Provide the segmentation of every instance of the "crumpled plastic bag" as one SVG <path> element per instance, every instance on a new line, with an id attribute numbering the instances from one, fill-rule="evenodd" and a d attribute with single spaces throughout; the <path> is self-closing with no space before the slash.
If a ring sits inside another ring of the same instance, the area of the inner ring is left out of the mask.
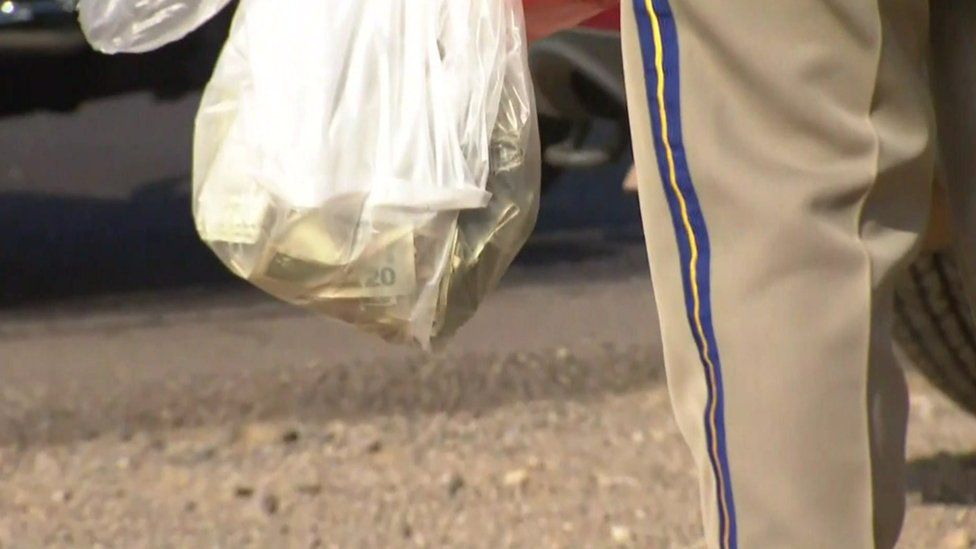
<path id="1" fill-rule="evenodd" d="M 77 6 L 81 27 L 89 43 L 95 48 L 105 53 L 130 52 L 134 53 L 150 51 L 182 38 L 212 18 L 228 4 L 231 0 L 80 0 Z"/>
<path id="2" fill-rule="evenodd" d="M 225 47 L 203 96 L 196 123 L 193 175 L 193 210 L 199 234 L 231 271 L 277 297 L 347 322 L 390 341 L 428 348 L 452 335 L 469 317 L 500 279 L 531 232 L 538 209 L 541 162 L 533 91 L 528 66 L 524 18 L 519 0 L 332 0 L 285 5 L 279 0 L 241 0 Z M 154 43 L 150 32 L 138 40 L 144 44 Z"/>

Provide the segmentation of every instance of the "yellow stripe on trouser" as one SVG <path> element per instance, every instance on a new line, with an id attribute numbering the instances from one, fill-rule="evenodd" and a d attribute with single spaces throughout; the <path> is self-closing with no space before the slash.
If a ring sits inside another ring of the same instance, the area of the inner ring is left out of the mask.
<path id="1" fill-rule="evenodd" d="M 674 413 L 698 466 L 708 546 L 878 549 L 894 546 L 903 512 L 905 398 L 903 380 L 889 340 L 893 282 L 908 260 L 926 220 L 933 161 L 932 116 L 927 77 L 928 2 L 881 2 L 874 0 L 793 0 L 781 3 L 758 0 L 639 0 L 624 4 L 624 52 L 642 210 Z M 720 451 L 727 467 L 715 469 L 713 456 Z M 712 400 L 714 386 L 721 387 L 719 403 Z"/>
<path id="2" fill-rule="evenodd" d="M 673 149 L 670 141 L 668 115 L 666 106 L 665 89 L 666 73 L 663 62 L 663 45 L 659 18 L 650 0 L 645 0 L 645 6 L 652 23 L 654 43 L 655 66 L 657 74 L 657 100 L 661 126 L 661 138 L 666 152 L 669 171 L 669 183 L 679 202 L 682 220 L 690 246 L 691 254 L 689 263 L 690 281 L 693 299 L 693 315 L 695 327 L 702 345 L 702 354 L 711 386 L 716 387 L 715 365 L 711 361 L 709 344 L 701 321 L 701 301 L 698 283 L 698 266 L 699 256 L 697 238 L 689 217 L 687 202 L 679 186 L 676 172 Z M 719 504 L 724 524 L 728 525 L 730 520 L 726 491 L 726 484 L 721 466 L 716 466 L 717 484 Z M 717 458 L 720 448 L 718 437 L 717 412 L 718 399 L 713 397 L 707 418 L 711 424 L 711 440 L 712 452 Z M 731 545 L 731 529 L 726 527 L 720 535 L 723 548 Z"/>

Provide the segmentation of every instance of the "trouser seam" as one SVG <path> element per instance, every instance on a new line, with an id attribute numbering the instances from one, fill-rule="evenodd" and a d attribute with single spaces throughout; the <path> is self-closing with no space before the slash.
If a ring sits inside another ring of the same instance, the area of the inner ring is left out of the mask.
<path id="1" fill-rule="evenodd" d="M 862 233 L 864 225 L 864 214 L 868 201 L 878 182 L 881 172 L 881 136 L 874 117 L 879 98 L 881 69 L 884 57 L 885 39 L 884 24 L 880 0 L 876 9 L 878 38 L 877 55 L 867 112 L 867 120 L 872 131 L 874 154 L 872 175 L 869 186 L 860 200 L 857 209 L 854 228 L 856 237 L 867 265 L 867 312 L 868 318 L 864 325 L 866 332 L 866 341 L 863 374 L 863 420 L 867 435 L 866 439 L 868 462 L 868 512 L 871 522 L 870 526 L 871 538 L 870 547 L 877 547 L 877 536 L 875 516 L 876 512 L 874 497 L 874 449 L 871 442 L 873 434 L 872 430 L 870 402 L 871 382 L 871 361 L 873 348 L 874 314 L 874 269 L 871 254 L 866 244 Z"/>

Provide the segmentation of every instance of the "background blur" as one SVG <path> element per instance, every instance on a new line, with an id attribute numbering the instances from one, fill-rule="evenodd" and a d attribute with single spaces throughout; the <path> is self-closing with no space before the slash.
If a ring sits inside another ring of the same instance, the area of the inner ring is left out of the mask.
<path id="1" fill-rule="evenodd" d="M 571 77 L 573 89 L 590 101 L 583 130 L 579 112 L 543 105 L 550 142 L 566 139 L 589 154 L 570 158 L 571 169 L 550 166 L 538 230 L 497 293 L 444 353 L 428 356 L 392 347 L 333 322 L 274 301 L 230 277 L 196 236 L 189 210 L 190 135 L 199 93 L 222 42 L 225 17 L 175 45 L 145 56 L 109 58 L 89 52 L 57 2 L 14 3 L 0 2 L 0 69 L 0 547 L 699 547 L 696 486 L 690 461 L 670 414 L 663 381 L 657 323 L 635 196 L 620 189 L 630 164 L 625 143 L 617 143 L 623 111 L 589 82 Z M 970 547 L 976 534 L 976 466 L 960 457 L 971 451 L 976 425 L 913 375 L 912 494 L 906 547 Z M 614 42 L 603 35 L 593 51 Z"/>

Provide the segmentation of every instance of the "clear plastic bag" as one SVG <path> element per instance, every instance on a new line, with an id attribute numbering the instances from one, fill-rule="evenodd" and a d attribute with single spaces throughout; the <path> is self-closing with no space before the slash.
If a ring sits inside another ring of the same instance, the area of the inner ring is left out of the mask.
<path id="1" fill-rule="evenodd" d="M 155 49 L 185 36 L 213 17 L 228 4 L 231 0 L 80 0 L 78 4 L 79 21 L 87 39 L 92 46 L 105 53 L 143 52 Z"/>
<path id="2" fill-rule="evenodd" d="M 538 207 L 540 162 L 534 98 L 528 68 L 523 16 L 519 0 L 337 0 L 301 3 L 285 10 L 279 0 L 243 0 L 238 10 L 228 40 L 202 101 L 197 120 L 194 153 L 194 215 L 200 235 L 232 271 L 279 298 L 336 317 L 391 341 L 428 347 L 450 335 L 472 315 L 489 290 L 495 286 L 533 228 Z"/>

